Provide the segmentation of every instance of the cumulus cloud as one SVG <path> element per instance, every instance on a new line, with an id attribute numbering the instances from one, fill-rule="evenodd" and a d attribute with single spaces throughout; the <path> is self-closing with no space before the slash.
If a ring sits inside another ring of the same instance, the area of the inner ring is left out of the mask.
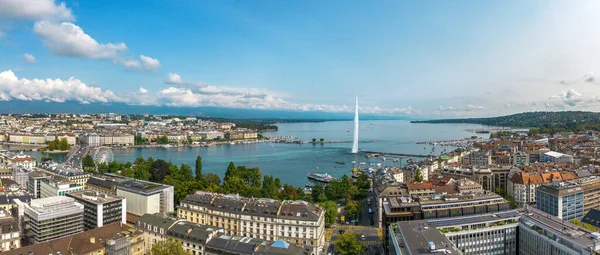
<path id="1" fill-rule="evenodd" d="M 33 20 L 74 20 L 74 17 L 70 9 L 66 7 L 65 3 L 58 3 L 53 0 L 0 0 L 0 19 L 10 19 Z"/>
<path id="2" fill-rule="evenodd" d="M 581 103 L 585 101 L 582 94 L 579 92 L 571 88 L 571 89 L 560 92 L 558 95 L 555 95 L 549 98 L 546 104 L 547 107 L 555 107 L 559 108 L 572 107 L 576 106 Z"/>
<path id="3" fill-rule="evenodd" d="M 140 58 L 143 64 L 146 69 L 151 71 L 155 71 L 159 69 L 161 65 L 159 61 L 159 60 L 146 56 L 142 55 L 141 54 Z"/>
<path id="4" fill-rule="evenodd" d="M 270 94 L 265 94 L 261 97 L 240 93 L 225 93 L 229 90 L 213 86 L 211 93 L 202 92 L 196 87 L 176 86 L 170 86 L 153 93 L 142 86 L 136 92 L 122 92 L 119 97 L 111 91 L 88 85 L 79 80 L 72 77 L 67 80 L 55 79 L 34 79 L 18 78 L 13 71 L 0 72 L 0 101 L 15 100 L 58 102 L 76 101 L 82 104 L 118 102 L 134 105 L 145 105 L 179 107 L 194 107 L 207 106 L 267 110 L 313 111 L 334 112 L 352 112 L 354 107 L 345 105 L 311 104 L 300 104 L 288 101 Z M 360 113 L 396 115 L 408 115 L 418 113 L 412 107 L 387 109 L 379 107 L 361 106 Z M 245 91 L 252 91 L 255 89 L 239 88 Z"/>
<path id="5" fill-rule="evenodd" d="M 64 102 L 70 100 L 83 103 L 84 102 L 120 102 L 125 101 L 118 97 L 110 90 L 102 90 L 101 88 L 89 86 L 79 80 L 72 77 L 67 80 L 55 79 L 27 79 L 23 78 L 19 79 L 11 70 L 0 72 L 0 100 L 5 101 L 15 99 L 20 100 L 33 101 Z"/>
<path id="6" fill-rule="evenodd" d="M 123 65 L 129 70 L 138 71 L 156 71 L 160 68 L 161 64 L 160 64 L 159 60 L 152 58 L 147 56 L 141 55 L 139 60 L 127 60 L 123 61 Z"/>
<path id="7" fill-rule="evenodd" d="M 26 62 L 30 64 L 32 64 L 36 63 L 36 60 L 34 56 L 30 54 L 26 53 L 23 56 L 23 57 L 25 61 Z"/>
<path id="8" fill-rule="evenodd" d="M 115 43 L 100 43 L 86 33 L 78 26 L 69 22 L 65 22 L 57 23 L 49 21 L 39 21 L 34 23 L 34 32 L 42 38 L 44 44 L 49 48 L 51 52 L 57 55 L 97 59 L 117 59 L 119 53 L 127 50 L 127 46 L 123 42 Z"/>
<path id="9" fill-rule="evenodd" d="M 167 79 L 165 83 L 175 85 L 179 85 L 183 84 L 183 82 L 180 76 L 181 75 L 179 75 L 175 73 L 168 73 Z"/>

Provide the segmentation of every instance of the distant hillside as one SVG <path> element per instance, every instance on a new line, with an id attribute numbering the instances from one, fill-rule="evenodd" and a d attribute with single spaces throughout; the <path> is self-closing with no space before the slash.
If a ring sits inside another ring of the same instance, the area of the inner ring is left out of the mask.
<path id="1" fill-rule="evenodd" d="M 452 119 L 444 119 L 417 121 L 411 121 L 411 123 L 463 123 L 520 128 L 537 128 L 543 133 L 551 133 L 565 131 L 569 131 L 596 130 L 600 131 L 600 113 L 595 112 L 573 111 L 564 111 L 562 112 L 528 112 L 498 117 L 480 118 Z"/>

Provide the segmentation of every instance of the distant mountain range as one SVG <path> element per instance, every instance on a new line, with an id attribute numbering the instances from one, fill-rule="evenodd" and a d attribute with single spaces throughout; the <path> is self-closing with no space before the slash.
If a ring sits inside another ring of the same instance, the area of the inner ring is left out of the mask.
<path id="1" fill-rule="evenodd" d="M 535 128 L 539 129 L 544 133 L 550 133 L 564 131 L 600 130 L 600 113 L 596 112 L 574 111 L 563 111 L 561 112 L 528 112 L 498 117 L 480 118 L 446 119 L 424 120 L 419 120 L 411 121 L 411 123 L 459 123 L 478 124 L 494 126 L 499 126 L 521 128 Z"/>
<path id="2" fill-rule="evenodd" d="M 162 114 L 188 116 L 201 116 L 216 117 L 238 119 L 266 119 L 325 120 L 351 120 L 353 117 L 353 113 L 310 112 L 300 111 L 267 110 L 230 108 L 216 107 L 186 107 L 144 106 L 130 105 L 122 103 L 111 103 L 105 104 L 101 103 L 81 104 L 77 102 L 71 101 L 60 103 L 53 102 L 12 100 L 8 101 L 0 102 L 0 113 L 24 114 L 27 113 L 70 113 L 81 114 L 108 113 L 131 114 Z M 360 115 L 361 120 L 408 120 L 411 118 L 398 116 L 383 116 L 368 114 Z"/>

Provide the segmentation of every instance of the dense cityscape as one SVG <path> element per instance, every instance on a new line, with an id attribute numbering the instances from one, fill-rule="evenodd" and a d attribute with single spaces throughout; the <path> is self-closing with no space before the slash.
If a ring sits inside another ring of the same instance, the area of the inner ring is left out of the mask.
<path id="1" fill-rule="evenodd" d="M 451 254 L 543 254 L 554 251 L 564 254 L 594 254 L 600 247 L 596 240 L 600 223 L 600 180 L 597 163 L 600 142 L 595 131 L 544 134 L 534 129 L 471 130 L 490 138 L 429 142 L 430 145 L 455 148 L 448 152 L 423 158 L 408 158 L 395 153 L 376 153 L 360 152 L 364 157 L 399 162 L 398 166 L 349 162 L 348 175 L 313 180 L 311 186 L 299 187 L 281 183 L 277 176 L 261 175 L 260 169 L 230 164 L 224 176 L 202 172 L 202 159 L 199 155 L 194 165 L 174 165 L 161 159 L 140 158 L 130 163 L 116 162 L 102 154 L 107 150 L 131 146 L 224 146 L 277 139 L 289 143 L 293 138 L 263 136 L 256 130 L 236 127 L 234 123 L 217 123 L 194 117 L 140 116 L 113 114 L 85 115 L 58 114 L 54 115 L 1 115 L 0 140 L 7 150 L 0 151 L 2 248 L 6 254 L 76 254 L 102 252 L 106 254 L 161 254 L 160 250 L 182 249 L 192 254 Z M 55 162 L 51 157 L 33 158 L 25 153 L 38 149 L 49 155 L 62 152 L 65 159 Z"/>

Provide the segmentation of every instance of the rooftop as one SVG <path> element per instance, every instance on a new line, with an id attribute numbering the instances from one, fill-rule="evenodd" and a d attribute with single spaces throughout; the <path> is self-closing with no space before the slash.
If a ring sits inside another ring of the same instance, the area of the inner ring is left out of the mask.
<path id="1" fill-rule="evenodd" d="M 96 204 L 101 204 L 113 202 L 122 200 L 123 198 L 95 191 L 75 191 L 77 192 L 72 192 L 65 194 L 69 197 L 72 197 L 77 199 Z"/>

